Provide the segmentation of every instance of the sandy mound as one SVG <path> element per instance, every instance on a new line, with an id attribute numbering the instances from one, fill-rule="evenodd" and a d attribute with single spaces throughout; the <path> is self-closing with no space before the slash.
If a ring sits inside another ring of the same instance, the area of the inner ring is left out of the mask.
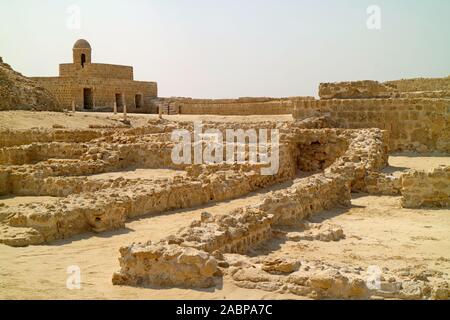
<path id="1" fill-rule="evenodd" d="M 58 101 L 48 91 L 43 88 L 38 86 L 35 82 L 27 78 L 21 74 L 13 70 L 8 64 L 4 63 L 0 56 L 0 110 L 9 110 L 13 109 L 26 110 L 59 110 Z"/>

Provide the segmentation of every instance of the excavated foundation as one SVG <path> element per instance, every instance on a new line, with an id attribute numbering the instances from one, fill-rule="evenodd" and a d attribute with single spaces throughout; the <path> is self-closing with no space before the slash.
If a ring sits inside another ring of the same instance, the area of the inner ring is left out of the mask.
<path id="1" fill-rule="evenodd" d="M 91 235 L 125 227 L 126 222 L 137 217 L 155 215 L 179 209 L 197 208 L 203 205 L 231 200 L 259 191 L 262 195 L 250 205 L 213 215 L 206 211 L 202 212 L 201 219 L 158 241 L 141 240 L 119 249 L 120 268 L 111 279 L 115 285 L 196 288 L 215 287 L 225 276 L 240 287 L 319 298 L 445 298 L 449 292 L 447 275 L 423 270 L 428 282 L 421 282 L 392 270 L 376 289 L 367 282 L 367 276 L 358 265 L 343 274 L 340 264 L 301 259 L 262 250 L 267 244 L 278 242 L 321 241 L 340 241 L 346 237 L 345 231 L 338 225 L 308 222 L 311 218 L 325 210 L 349 207 L 352 192 L 367 192 L 373 194 L 403 195 L 403 206 L 433 205 L 447 206 L 448 195 L 442 185 L 448 181 L 448 166 L 427 173 L 405 172 L 396 175 L 382 170 L 387 166 L 389 141 L 387 132 L 379 129 L 340 129 L 323 117 L 283 123 L 204 123 L 205 128 L 228 129 L 278 129 L 280 133 L 279 156 L 279 171 L 274 175 L 261 175 L 263 164 L 173 164 L 171 133 L 175 128 L 194 132 L 193 123 L 157 121 L 148 126 L 120 130 L 93 129 L 69 135 L 63 130 L 33 130 L 25 132 L 23 141 L 13 132 L 8 132 L 0 142 L 0 243 L 10 246 L 42 245 L 60 239 L 69 239 L 79 234 Z M 429 184 L 427 193 L 421 186 Z"/>

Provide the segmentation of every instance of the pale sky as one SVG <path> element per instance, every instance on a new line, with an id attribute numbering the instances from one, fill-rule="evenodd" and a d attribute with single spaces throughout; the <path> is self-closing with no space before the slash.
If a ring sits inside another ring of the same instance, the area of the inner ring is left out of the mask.
<path id="1" fill-rule="evenodd" d="M 160 96 L 187 96 L 201 98 L 230 98 L 244 96 L 283 96 L 316 95 L 319 82 L 372 79 L 383 80 L 417 77 L 441 77 L 450 75 L 450 1 L 446 0 L 200 0 L 13 0 L 0 0 L 0 56 L 17 70 L 28 76 L 57 76 L 59 63 L 71 62 L 73 43 L 80 38 L 88 40 L 93 48 L 93 62 L 134 65 L 135 79 L 158 82 Z M 381 10 L 381 30 L 368 30 L 366 23 L 369 16 L 366 11 L 369 5 L 378 5 Z M 81 9 L 81 29 L 68 28 L 69 14 L 66 9 L 75 4 Z"/>

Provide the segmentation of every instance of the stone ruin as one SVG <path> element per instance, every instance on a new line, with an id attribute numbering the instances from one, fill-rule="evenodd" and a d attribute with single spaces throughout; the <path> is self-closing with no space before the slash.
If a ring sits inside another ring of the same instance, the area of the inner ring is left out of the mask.
<path id="1" fill-rule="evenodd" d="M 441 90 L 401 92 L 396 85 L 364 81 L 353 83 L 324 84 L 320 86 L 321 99 L 289 99 L 295 121 L 232 123 L 239 129 L 280 129 L 280 170 L 273 176 L 260 175 L 261 164 L 175 165 L 171 158 L 172 148 L 171 131 L 181 128 L 193 132 L 193 123 L 157 119 L 140 128 L 94 128 L 83 130 L 49 129 L 3 130 L 0 135 L 0 195 L 61 197 L 51 204 L 32 203 L 0 206 L 0 243 L 12 246 L 38 245 L 90 231 L 97 232 L 122 228 L 128 219 L 237 198 L 277 184 L 283 187 L 265 194 L 258 203 L 213 216 L 207 212 L 203 213 L 200 220 L 156 242 L 144 241 L 120 248 L 118 254 L 120 266 L 111 279 L 117 285 L 166 287 L 205 288 L 217 285 L 222 277 L 229 276 L 238 287 L 290 293 L 315 298 L 345 298 L 364 299 L 374 297 L 417 299 L 449 299 L 449 275 L 428 270 L 418 270 L 413 274 L 387 270 L 379 288 L 369 286 L 360 267 L 345 268 L 321 261 L 304 261 L 289 257 L 257 257 L 246 255 L 255 247 L 276 238 L 285 238 L 291 241 L 340 241 L 346 234 L 339 226 L 309 223 L 308 219 L 324 210 L 349 205 L 352 191 L 373 194 L 401 195 L 403 207 L 448 207 L 450 194 L 450 167 L 440 167 L 431 172 L 411 171 L 395 176 L 383 172 L 390 151 L 429 151 L 450 152 L 449 121 L 450 100 Z M 131 167 L 153 169 L 170 168 L 178 173 L 170 177 L 91 179 L 92 175 L 121 171 Z M 231 124 L 206 122 L 204 126 L 225 130 Z M 295 232 L 285 231 L 294 226 L 300 228 Z"/>

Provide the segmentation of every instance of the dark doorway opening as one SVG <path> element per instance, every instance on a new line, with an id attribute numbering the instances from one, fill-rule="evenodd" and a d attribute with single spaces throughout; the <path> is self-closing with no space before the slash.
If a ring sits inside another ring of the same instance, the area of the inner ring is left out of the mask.
<path id="1" fill-rule="evenodd" d="M 92 89 L 88 88 L 84 88 L 83 91 L 83 103 L 84 109 L 92 109 L 93 107 L 93 93 Z"/>
<path id="2" fill-rule="evenodd" d="M 84 67 L 85 62 L 86 64 L 86 58 L 85 54 L 81 54 L 81 65 L 83 69 Z"/>
<path id="3" fill-rule="evenodd" d="M 143 106 L 143 98 L 142 94 L 139 94 L 135 95 L 135 104 L 136 108 L 142 108 Z"/>
<path id="4" fill-rule="evenodd" d="M 117 108 L 122 108 L 124 104 L 123 97 L 123 95 L 121 94 L 116 94 L 115 96 L 116 104 Z"/>

